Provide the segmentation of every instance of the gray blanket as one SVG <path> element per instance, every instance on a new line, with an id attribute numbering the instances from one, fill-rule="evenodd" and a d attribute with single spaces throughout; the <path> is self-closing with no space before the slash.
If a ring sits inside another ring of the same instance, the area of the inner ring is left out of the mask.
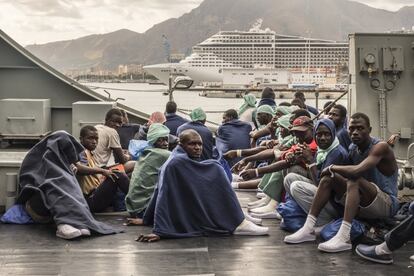
<path id="1" fill-rule="evenodd" d="M 33 147 L 28 153 L 23 161 L 21 168 L 19 177 L 20 191 L 18 202 L 23 204 L 28 200 L 36 193 L 40 194 L 44 204 L 51 214 L 56 224 L 68 224 L 79 229 L 87 229 L 102 234 L 111 234 L 120 232 L 112 227 L 98 221 L 93 217 L 85 200 L 75 176 L 70 167 L 71 164 L 76 163 L 79 159 L 79 154 L 85 149 L 76 141 L 74 137 L 63 131 L 57 131 L 45 138 Z"/>

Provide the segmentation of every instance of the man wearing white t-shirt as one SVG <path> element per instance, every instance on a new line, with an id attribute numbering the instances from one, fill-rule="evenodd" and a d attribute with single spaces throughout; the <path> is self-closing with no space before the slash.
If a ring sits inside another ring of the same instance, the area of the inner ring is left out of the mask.
<path id="1" fill-rule="evenodd" d="M 120 142 L 120 138 L 117 130 L 122 124 L 122 114 L 119 108 L 113 108 L 106 113 L 105 120 L 105 124 L 103 125 L 99 124 L 94 127 L 98 130 L 98 144 L 94 152 L 94 160 L 97 166 L 102 167 L 104 166 L 107 167 L 114 164 L 109 164 L 110 159 L 112 154 L 117 161 L 124 165 L 126 173 L 130 172 L 133 170 L 135 162 L 131 161 L 130 162 L 131 158 L 128 153 L 124 154 Z"/>

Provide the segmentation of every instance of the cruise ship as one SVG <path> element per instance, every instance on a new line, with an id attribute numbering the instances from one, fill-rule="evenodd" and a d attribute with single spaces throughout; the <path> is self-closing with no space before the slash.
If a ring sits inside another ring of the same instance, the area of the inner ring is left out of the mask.
<path id="1" fill-rule="evenodd" d="M 223 70 L 240 69 L 253 70 L 258 69 L 295 70 L 307 68 L 332 71 L 340 66 L 347 65 L 348 57 L 348 43 L 343 41 L 337 41 L 278 34 L 270 29 L 261 30 L 261 19 L 248 31 L 221 31 L 193 47 L 192 54 L 178 63 L 171 63 L 143 66 L 147 72 L 153 75 L 167 85 L 170 74 L 177 75 L 185 75 L 191 77 L 196 84 L 207 82 L 223 82 Z"/>

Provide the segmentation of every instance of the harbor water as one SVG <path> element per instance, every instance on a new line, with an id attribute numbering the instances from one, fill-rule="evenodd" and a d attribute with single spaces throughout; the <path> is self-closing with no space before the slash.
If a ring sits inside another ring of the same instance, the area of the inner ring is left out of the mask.
<path id="1" fill-rule="evenodd" d="M 84 83 L 84 85 L 106 96 L 109 96 L 105 91 L 109 92 L 112 99 L 121 98 L 119 102 L 145 113 L 150 114 L 155 111 L 165 111 L 165 105 L 169 100 L 168 95 L 163 95 L 163 92 L 167 91 L 168 87 L 164 85 L 152 85 L 145 83 Z M 179 109 L 191 110 L 201 106 L 207 113 L 207 120 L 220 124 L 223 112 L 228 109 L 237 109 L 244 101 L 240 98 L 210 98 L 199 96 L 200 92 L 188 91 L 173 91 L 174 99 Z M 320 110 L 327 101 L 331 101 L 334 99 L 319 98 L 319 108 Z M 306 102 L 307 105 L 316 106 L 315 98 L 309 97 Z M 276 104 L 285 101 L 290 102 L 291 98 L 286 98 L 280 99 L 276 98 Z M 346 106 L 346 98 L 341 98 L 338 103 Z M 335 94 L 337 97 L 341 94 Z M 179 114 L 185 117 L 187 115 Z"/>

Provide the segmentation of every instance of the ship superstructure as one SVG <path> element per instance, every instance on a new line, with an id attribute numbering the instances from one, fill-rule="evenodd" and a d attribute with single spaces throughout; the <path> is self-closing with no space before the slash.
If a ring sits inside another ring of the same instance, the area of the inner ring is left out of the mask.
<path id="1" fill-rule="evenodd" d="M 222 81 L 222 69 L 237 69 L 241 68 L 250 69 L 254 69 L 258 68 L 294 70 L 305 68 L 322 69 L 331 71 L 345 64 L 348 59 L 348 43 L 330 40 L 326 40 L 296 36 L 278 34 L 270 29 L 262 30 L 259 23 L 248 31 L 221 31 L 193 47 L 193 53 L 177 64 L 162 64 L 147 66 L 143 67 L 166 84 L 169 79 L 165 80 L 165 74 L 161 74 L 161 68 L 165 71 L 167 67 L 171 73 L 184 74 L 194 79 L 195 83 L 206 82 Z"/>

